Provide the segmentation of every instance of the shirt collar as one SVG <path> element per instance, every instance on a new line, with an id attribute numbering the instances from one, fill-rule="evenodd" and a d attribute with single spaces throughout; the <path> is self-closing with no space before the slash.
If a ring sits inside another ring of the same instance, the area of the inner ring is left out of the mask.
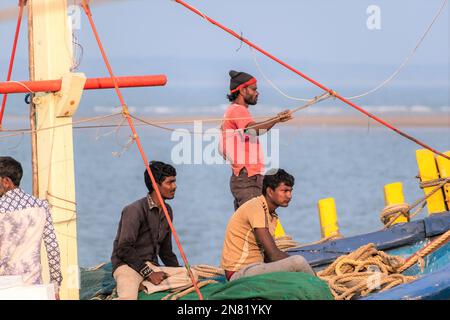
<path id="1" fill-rule="evenodd" d="M 155 203 L 150 194 L 147 195 L 147 200 L 149 207 L 150 211 L 151 210 L 156 207 L 157 209 L 158 207 L 156 203 Z"/>
<path id="2" fill-rule="evenodd" d="M 17 187 L 13 189 L 8 191 L 1 197 L 0 198 L 6 197 L 5 198 L 14 196 L 15 195 L 20 195 L 24 193 L 19 187 Z"/>
<path id="3" fill-rule="evenodd" d="M 262 202 L 263 208 L 267 215 L 268 214 L 270 216 L 278 218 L 278 216 L 276 212 L 270 213 L 267 203 L 267 202 L 264 195 L 260 195 L 262 196 L 259 196 Z"/>

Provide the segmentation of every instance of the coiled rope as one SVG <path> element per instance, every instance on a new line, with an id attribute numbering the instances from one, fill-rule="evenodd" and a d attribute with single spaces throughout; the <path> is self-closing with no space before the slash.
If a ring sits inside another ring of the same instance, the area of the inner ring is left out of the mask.
<path id="1" fill-rule="evenodd" d="M 446 184 L 450 182 L 450 178 L 441 178 L 424 182 L 420 182 L 420 188 L 436 187 L 432 191 L 423 197 L 417 200 L 410 206 L 406 203 L 395 204 L 391 205 L 385 207 L 380 214 L 380 220 L 384 225 L 384 229 L 389 228 L 395 221 L 398 217 L 402 216 L 406 217 L 408 222 L 415 216 L 424 208 L 426 204 L 426 200 L 442 188 Z M 409 212 L 419 205 L 422 204 L 417 210 L 412 213 Z"/>
<path id="2" fill-rule="evenodd" d="M 416 277 L 401 275 L 399 269 L 404 264 L 404 260 L 400 257 L 389 255 L 382 251 L 378 251 L 373 243 L 362 246 L 350 254 L 337 258 L 334 262 L 325 269 L 317 273 L 320 278 L 327 282 L 335 299 L 338 300 L 348 300 L 356 296 L 364 296 L 376 291 L 385 291 L 397 285 L 410 282 L 416 279 Z"/>

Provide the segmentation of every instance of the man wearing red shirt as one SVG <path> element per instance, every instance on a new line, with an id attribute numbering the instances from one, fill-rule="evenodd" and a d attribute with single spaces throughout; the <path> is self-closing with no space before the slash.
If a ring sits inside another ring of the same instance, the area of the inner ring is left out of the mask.
<path id="1" fill-rule="evenodd" d="M 288 109 L 279 113 L 274 117 L 264 121 L 259 122 L 255 122 L 248 109 L 250 105 L 256 105 L 258 100 L 257 81 L 254 77 L 244 72 L 239 72 L 232 70 L 229 72 L 230 78 L 230 92 L 227 96 L 231 104 L 225 112 L 221 129 L 222 135 L 219 149 L 225 159 L 230 161 L 232 172 L 230 183 L 230 188 L 234 198 L 234 204 L 235 210 L 247 201 L 262 194 L 262 185 L 264 169 L 264 159 L 262 151 L 260 147 L 258 136 L 265 133 L 273 127 L 276 123 L 288 121 L 293 118 Z"/>

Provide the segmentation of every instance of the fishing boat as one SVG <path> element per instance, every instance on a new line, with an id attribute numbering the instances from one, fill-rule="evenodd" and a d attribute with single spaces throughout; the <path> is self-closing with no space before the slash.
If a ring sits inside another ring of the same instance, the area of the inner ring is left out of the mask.
<path id="1" fill-rule="evenodd" d="M 16 42 L 24 6 L 28 7 L 30 66 L 30 81 L 11 81 L 12 62 L 6 82 L 0 84 L 0 94 L 31 93 L 31 128 L 33 181 L 33 194 L 50 201 L 61 251 L 64 282 L 61 288 L 61 299 L 89 299 L 113 296 L 114 286 L 110 263 L 91 269 L 82 269 L 79 275 L 77 248 L 75 185 L 72 129 L 73 125 L 73 116 L 76 112 L 84 90 L 114 88 L 121 102 L 123 116 L 132 130 L 134 143 L 138 146 L 143 160 L 151 177 L 151 173 L 130 113 L 119 88 L 145 86 L 164 86 L 167 80 L 164 75 L 116 77 L 95 27 L 95 23 L 88 1 L 81 1 L 81 6 L 88 18 L 111 77 L 87 79 L 84 74 L 71 72 L 72 51 L 66 49 L 73 42 L 67 12 L 67 0 L 20 0 L 19 5 L 20 10 L 16 35 Z M 357 267 L 339 259 L 348 256 L 362 248 L 380 255 L 379 262 L 388 256 L 404 258 L 401 265 L 395 266 L 395 271 L 405 277 L 399 280 L 395 278 L 387 287 L 380 283 L 371 290 L 363 294 L 359 291 L 339 293 L 335 290 L 334 297 L 345 299 L 450 299 L 450 293 L 450 169 L 450 151 L 442 153 L 403 132 L 299 71 L 183 1 L 175 0 L 181 5 L 250 46 L 323 90 L 325 95 L 310 100 L 307 104 L 316 103 L 324 97 L 334 97 L 349 105 L 397 133 L 419 144 L 423 148 L 416 151 L 421 185 L 424 191 L 424 197 L 414 205 L 405 208 L 401 184 L 396 183 L 385 187 L 385 198 L 389 213 L 383 216 L 386 227 L 382 230 L 345 238 L 340 236 L 333 199 L 325 199 L 319 204 L 322 232 L 322 240 L 318 243 L 302 246 L 295 244 L 283 248 L 291 255 L 303 255 L 319 275 L 340 262 L 336 276 L 329 285 L 344 286 L 336 284 L 346 263 L 350 273 L 358 272 Z M 411 220 L 410 211 L 416 207 L 426 204 L 429 216 L 419 220 Z M 209 277 L 215 280 L 216 292 L 208 298 L 234 298 L 230 296 L 216 295 L 222 286 L 229 286 L 220 274 Z M 186 294 L 185 299 L 195 299 L 201 297 L 197 283 L 193 281 L 196 292 Z M 281 223 L 275 232 L 280 240 L 285 236 Z M 374 279 L 383 280 L 382 272 L 370 271 Z M 189 264 L 180 245 L 185 265 Z M 141 294 L 140 299 L 153 298 Z M 11 61 L 13 62 L 15 48 L 14 44 Z M 361 270 L 367 272 L 368 263 Z M 81 288 L 77 285 L 81 275 Z M 265 297 L 249 295 L 255 298 Z"/>

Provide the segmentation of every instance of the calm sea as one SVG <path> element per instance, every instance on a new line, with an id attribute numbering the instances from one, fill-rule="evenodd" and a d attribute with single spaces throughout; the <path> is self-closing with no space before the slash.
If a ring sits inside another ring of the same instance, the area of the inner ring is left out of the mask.
<path id="1" fill-rule="evenodd" d="M 296 177 L 293 199 L 288 208 L 279 209 L 278 213 L 286 233 L 303 244 L 321 239 L 316 202 L 322 198 L 333 197 L 336 202 L 341 233 L 347 236 L 378 230 L 382 227 L 378 216 L 384 205 L 383 185 L 398 181 L 403 183 L 406 201 L 410 203 L 422 196 L 416 177 L 418 171 L 414 153 L 418 146 L 387 129 L 375 127 L 299 127 L 290 125 L 279 127 L 279 165 Z M 144 166 L 135 146 L 124 148 L 130 133 L 126 127 L 114 134 L 111 129 L 76 130 L 74 136 L 78 218 L 79 261 L 81 266 L 88 267 L 109 260 L 122 207 L 147 194 L 143 179 Z M 230 169 L 227 165 L 183 164 L 176 165 L 178 189 L 175 198 L 169 202 L 174 210 L 174 224 L 190 263 L 219 264 L 223 237 L 227 222 L 233 211 L 233 202 L 229 188 Z M 171 141 L 171 132 L 149 127 L 138 127 L 148 158 L 171 162 L 171 151 L 178 141 Z M 0 154 L 11 155 L 23 163 L 25 172 L 23 188 L 30 192 L 30 146 L 28 137 L 10 139 L 0 139 Z M 450 127 L 433 128 L 403 128 L 403 130 L 441 151 L 450 150 Z M 20 121 L 15 121 L 14 125 L 21 127 Z"/>

